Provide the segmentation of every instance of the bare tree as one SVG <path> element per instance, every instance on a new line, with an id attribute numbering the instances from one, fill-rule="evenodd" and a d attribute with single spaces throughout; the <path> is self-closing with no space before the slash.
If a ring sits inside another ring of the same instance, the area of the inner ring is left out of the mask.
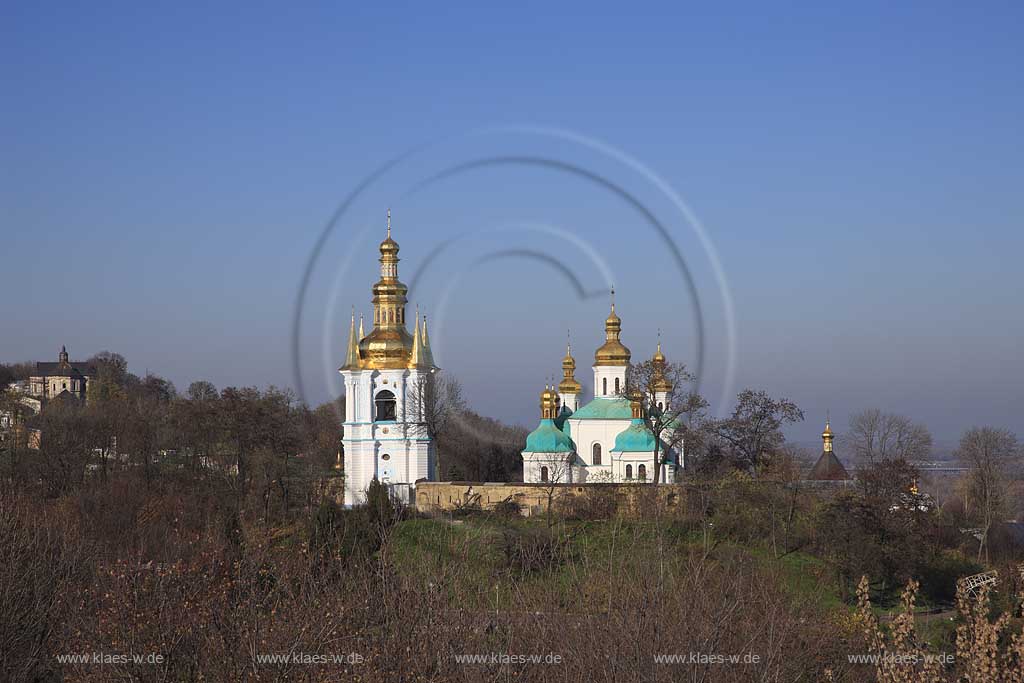
<path id="1" fill-rule="evenodd" d="M 449 433 L 452 418 L 465 410 L 461 384 L 455 377 L 444 375 L 434 368 L 414 384 L 408 396 L 407 414 L 410 422 L 414 424 L 414 431 L 438 441 Z"/>
<path id="2" fill-rule="evenodd" d="M 795 403 L 785 398 L 774 399 L 765 392 L 746 389 L 738 395 L 736 407 L 730 417 L 713 423 L 708 427 L 713 437 L 721 443 L 734 465 L 753 471 L 757 470 L 764 456 L 774 454 L 786 442 L 781 429 L 784 424 L 803 421 L 803 413 Z"/>
<path id="3" fill-rule="evenodd" d="M 988 559 L 988 539 L 993 524 L 1009 513 L 1011 480 L 1009 476 L 1010 465 L 1018 452 L 1017 437 L 1008 430 L 989 427 L 974 427 L 964 432 L 956 453 L 957 457 L 971 469 L 967 477 L 967 488 L 968 500 L 973 508 L 973 515 L 981 526 L 981 538 L 978 551 L 978 560 Z"/>
<path id="4" fill-rule="evenodd" d="M 695 435 L 703 423 L 708 402 L 691 388 L 694 377 L 682 363 L 670 363 L 656 359 L 631 365 L 627 374 L 625 393 L 627 397 L 634 391 L 640 393 L 644 424 L 654 437 L 654 471 L 651 483 L 656 484 L 662 480 L 661 469 L 668 454 L 673 448 L 681 452 L 686 440 Z"/>
<path id="5" fill-rule="evenodd" d="M 849 431 L 842 439 L 855 457 L 863 463 L 869 465 L 879 460 L 890 459 L 918 460 L 925 459 L 930 455 L 932 446 L 932 436 L 925 425 L 913 422 L 909 417 L 891 413 L 885 413 L 878 409 L 869 409 L 856 414 L 851 418 Z"/>

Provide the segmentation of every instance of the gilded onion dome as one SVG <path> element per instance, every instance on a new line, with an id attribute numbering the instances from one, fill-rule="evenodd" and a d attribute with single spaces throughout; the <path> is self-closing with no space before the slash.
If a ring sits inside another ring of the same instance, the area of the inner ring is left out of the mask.
<path id="1" fill-rule="evenodd" d="M 399 245 L 391 237 L 390 214 L 388 210 L 387 238 L 379 245 L 381 278 L 373 287 L 374 326 L 370 333 L 359 341 L 359 357 L 363 367 L 378 369 L 407 367 L 412 356 L 413 339 L 405 327 L 405 310 L 408 289 L 406 285 L 398 280 Z"/>
<path id="2" fill-rule="evenodd" d="M 653 392 L 670 392 L 674 389 L 672 384 L 665 375 L 666 367 L 666 360 L 662 352 L 659 339 L 656 352 L 652 359 L 652 363 L 654 370 L 654 375 L 652 385 Z"/>
<path id="3" fill-rule="evenodd" d="M 612 290 L 611 312 L 605 322 L 606 342 L 595 351 L 595 366 L 628 366 L 631 358 L 631 351 L 620 342 L 621 320 L 615 313 L 614 290 Z"/>
<path id="4" fill-rule="evenodd" d="M 558 410 L 558 397 L 551 387 L 547 386 L 541 394 L 541 420 L 537 428 L 527 436 L 524 452 L 541 453 L 573 453 L 575 447 L 570 437 L 555 425 L 554 420 Z"/>
<path id="5" fill-rule="evenodd" d="M 558 391 L 563 394 L 579 394 L 582 390 L 581 384 L 575 379 L 574 374 L 576 363 L 571 353 L 571 347 L 567 341 L 567 348 L 566 355 L 562 362 L 563 378 L 558 387 Z"/>
<path id="6" fill-rule="evenodd" d="M 830 452 L 834 449 L 832 444 L 834 436 L 830 426 L 830 421 L 827 417 L 825 429 L 822 434 L 823 442 L 823 452 Z"/>

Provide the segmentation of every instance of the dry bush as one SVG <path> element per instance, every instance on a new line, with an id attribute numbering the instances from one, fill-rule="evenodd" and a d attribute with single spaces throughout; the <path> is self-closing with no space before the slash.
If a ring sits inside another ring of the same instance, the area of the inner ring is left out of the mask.
<path id="1" fill-rule="evenodd" d="M 0 681 L 44 680 L 52 667 L 53 634 L 66 622 L 65 599 L 88 579 L 90 559 L 81 540 L 77 525 L 53 511 L 42 510 L 26 497 L 0 494 Z"/>
<path id="2" fill-rule="evenodd" d="M 858 619 L 862 627 L 868 652 L 879 657 L 875 670 L 875 680 L 881 683 L 955 683 L 961 681 L 983 683 L 1024 683 L 1024 632 L 1010 633 L 1008 628 L 1011 618 L 1010 612 L 999 613 L 993 621 L 990 586 L 982 586 L 973 597 L 962 582 L 958 585 L 957 598 L 958 624 L 956 630 L 955 652 L 952 662 L 944 662 L 919 639 L 915 628 L 914 607 L 918 589 L 918 583 L 910 580 L 902 596 L 902 611 L 894 620 L 888 634 L 880 625 L 872 610 L 868 580 L 864 576 L 858 587 Z"/>

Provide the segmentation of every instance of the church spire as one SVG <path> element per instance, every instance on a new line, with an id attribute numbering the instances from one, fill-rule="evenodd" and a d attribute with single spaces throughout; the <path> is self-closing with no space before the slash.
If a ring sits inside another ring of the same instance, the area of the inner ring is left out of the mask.
<path id="1" fill-rule="evenodd" d="M 353 307 L 350 324 L 350 329 L 345 359 L 342 368 L 358 368 L 359 364 L 358 349 L 358 340 L 356 337 L 355 318 L 354 307 Z"/>
<path id="2" fill-rule="evenodd" d="M 410 363 L 410 367 L 417 367 L 423 364 L 423 357 L 422 344 L 420 334 L 420 316 L 418 306 L 416 308 L 414 331 Z"/>
<path id="3" fill-rule="evenodd" d="M 422 327 L 421 342 L 424 364 L 430 367 L 435 367 L 431 348 L 427 331 L 427 318 L 424 313 Z"/>
<path id="4" fill-rule="evenodd" d="M 830 426 L 830 417 L 827 415 L 825 428 L 822 434 L 823 442 L 823 452 L 833 452 L 833 444 L 832 444 L 834 436 Z"/>

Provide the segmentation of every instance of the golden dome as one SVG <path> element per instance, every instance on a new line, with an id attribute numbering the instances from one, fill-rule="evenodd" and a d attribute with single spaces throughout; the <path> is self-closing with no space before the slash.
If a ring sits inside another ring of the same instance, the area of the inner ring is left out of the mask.
<path id="1" fill-rule="evenodd" d="M 388 209 L 387 216 L 387 235 L 385 240 L 381 243 L 379 248 L 382 255 L 394 255 L 398 253 L 399 249 L 399 245 L 391 236 L 391 232 L 390 217 L 391 219 L 390 209 Z"/>
<path id="2" fill-rule="evenodd" d="M 652 363 L 654 367 L 654 376 L 652 384 L 653 391 L 667 393 L 672 391 L 674 385 L 665 377 L 666 363 L 666 359 L 661 350 L 660 340 L 657 345 L 657 349 L 652 359 Z"/>
<path id="3" fill-rule="evenodd" d="M 666 359 L 662 352 L 660 342 L 659 340 L 657 347 L 657 349 L 652 359 L 653 363 L 665 365 Z"/>
<path id="4" fill-rule="evenodd" d="M 633 419 L 638 419 L 643 417 L 643 394 L 638 389 L 631 389 L 627 395 L 630 401 L 631 411 Z"/>
<path id="5" fill-rule="evenodd" d="M 567 342 L 567 350 L 566 355 L 562 362 L 563 374 L 563 378 L 558 387 L 558 391 L 563 394 L 580 394 L 583 388 L 574 376 L 574 371 L 576 367 L 576 363 L 571 353 L 571 348 Z"/>
<path id="6" fill-rule="evenodd" d="M 369 334 L 361 338 L 358 344 L 360 367 L 379 369 L 393 369 L 407 367 L 411 361 L 413 346 L 413 338 L 405 328 L 405 311 L 408 287 L 398 279 L 398 243 L 391 238 L 390 213 L 388 209 L 387 237 L 380 245 L 380 280 L 373 285 L 374 326 Z"/>
<path id="7" fill-rule="evenodd" d="M 619 339 L 621 330 L 621 320 L 615 312 L 614 295 L 614 290 L 612 290 L 612 297 L 611 312 L 605 322 L 606 340 L 604 344 L 595 351 L 595 366 L 628 366 L 631 358 L 631 353 L 628 348 L 623 345 Z"/>
<path id="8" fill-rule="evenodd" d="M 543 419 L 553 419 L 557 416 L 559 399 L 557 395 L 549 385 L 546 385 L 544 390 L 541 394 L 540 399 L 541 415 Z"/>

